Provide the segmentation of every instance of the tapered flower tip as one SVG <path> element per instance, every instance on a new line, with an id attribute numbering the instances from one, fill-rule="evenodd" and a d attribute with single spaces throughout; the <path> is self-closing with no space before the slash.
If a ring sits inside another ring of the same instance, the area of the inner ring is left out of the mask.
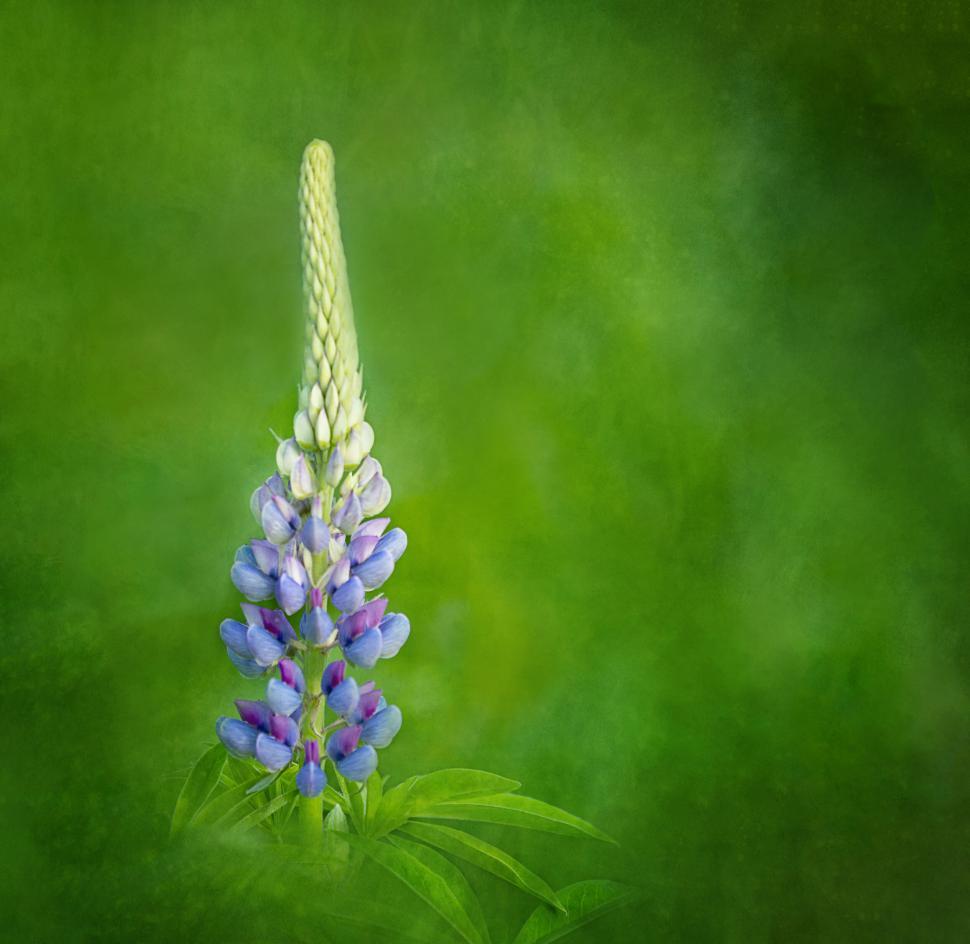
<path id="1" fill-rule="evenodd" d="M 352 469 L 360 463 L 365 454 L 362 439 L 360 432 L 357 428 L 352 428 L 345 443 L 345 451 L 344 455 L 347 467 Z"/>
<path id="2" fill-rule="evenodd" d="M 382 638 L 380 630 L 375 627 L 367 630 L 352 643 L 344 648 L 343 652 L 346 659 L 352 663 L 362 668 L 372 668 L 380 657 L 382 646 Z"/>
<path id="3" fill-rule="evenodd" d="M 260 522 L 262 509 L 265 504 L 275 495 L 284 496 L 285 492 L 281 478 L 278 474 L 274 474 L 257 488 L 252 494 L 250 502 L 250 508 L 257 522 Z"/>
<path id="4" fill-rule="evenodd" d="M 397 613 L 390 613 L 382 620 L 379 626 L 382 638 L 381 658 L 386 659 L 392 658 L 397 654 L 409 637 L 410 631 L 410 624 L 406 615 Z"/>
<path id="5" fill-rule="evenodd" d="M 256 744 L 259 733 L 257 729 L 243 721 L 222 716 L 216 721 L 216 732 L 219 739 L 233 756 L 242 758 L 254 756 L 256 749 Z"/>
<path id="6" fill-rule="evenodd" d="M 303 524 L 300 534 L 300 539 L 304 546 L 313 554 L 321 554 L 327 547 L 330 540 L 330 532 L 322 518 L 311 515 Z"/>
<path id="7" fill-rule="evenodd" d="M 313 425 L 306 410 L 301 410 L 294 415 L 294 437 L 299 445 L 304 448 L 316 448 L 316 439 Z"/>
<path id="8" fill-rule="evenodd" d="M 378 768 L 378 755 L 372 746 L 365 744 L 336 764 L 338 770 L 342 776 L 349 780 L 357 782 L 364 782 Z"/>
<path id="9" fill-rule="evenodd" d="M 265 671 L 265 667 L 261 666 L 252 659 L 239 654 L 227 646 L 227 654 L 230 660 L 233 665 L 241 675 L 247 678 L 256 678 L 262 676 Z"/>
<path id="10" fill-rule="evenodd" d="M 306 594 L 305 588 L 288 574 L 284 573 L 276 583 L 274 591 L 276 600 L 286 614 L 291 615 L 295 613 L 304 605 Z"/>
<path id="11" fill-rule="evenodd" d="M 275 713 L 287 715 L 292 715 L 301 704 L 301 695 L 293 688 L 278 679 L 271 678 L 267 685 L 266 700 Z"/>
<path id="12" fill-rule="evenodd" d="M 388 517 L 380 517 L 371 519 L 362 523 L 353 534 L 354 538 L 371 535 L 381 536 L 389 523 L 391 519 Z"/>
<path id="13" fill-rule="evenodd" d="M 393 571 L 394 567 L 394 560 L 388 551 L 375 551 L 366 560 L 352 569 L 353 574 L 360 579 L 365 589 L 370 590 L 378 588 L 386 581 Z"/>
<path id="14" fill-rule="evenodd" d="M 262 572 L 256 565 L 237 561 L 231 568 L 231 580 L 238 590 L 249 600 L 255 602 L 268 599 L 273 596 L 276 582 L 273 578 Z"/>
<path id="15" fill-rule="evenodd" d="M 396 527 L 383 536 L 380 540 L 377 546 L 377 551 L 387 551 L 395 562 L 401 557 L 407 546 L 407 536 L 403 529 Z"/>
<path id="16" fill-rule="evenodd" d="M 315 492 L 315 485 L 313 473 L 305 456 L 301 453 L 293 463 L 290 475 L 290 488 L 294 497 L 300 500 L 309 499 Z"/>
<path id="17" fill-rule="evenodd" d="M 362 727 L 362 740 L 376 748 L 384 748 L 390 744 L 402 726 L 402 714 L 397 706 L 391 705 L 380 710 L 364 723 Z"/>
<path id="18" fill-rule="evenodd" d="M 299 728 L 296 721 L 290 716 L 279 714 L 273 714 L 270 719 L 269 728 L 269 733 L 276 739 L 291 747 L 295 745 L 299 737 Z"/>
<path id="19" fill-rule="evenodd" d="M 299 665 L 291 659 L 288 658 L 280 660 L 279 667 L 281 679 L 284 683 L 290 686 L 300 693 L 304 692 L 306 687 L 304 674 Z"/>
<path id="20" fill-rule="evenodd" d="M 375 474 L 362 489 L 360 495 L 360 505 L 364 515 L 368 516 L 378 514 L 389 504 L 391 497 L 391 488 L 389 482 L 380 474 Z"/>
<path id="21" fill-rule="evenodd" d="M 363 517 L 361 502 L 356 493 L 351 492 L 342 502 L 333 516 L 333 524 L 346 534 L 352 533 L 359 525 Z"/>
<path id="22" fill-rule="evenodd" d="M 276 454 L 276 461 L 279 472 L 282 476 L 291 476 L 295 465 L 298 459 L 302 458 L 303 454 L 295 439 L 296 438 L 290 437 L 279 442 Z"/>
<path id="23" fill-rule="evenodd" d="M 253 540 L 249 545 L 255 564 L 266 574 L 273 577 L 279 576 L 279 548 L 271 542 L 264 540 Z"/>
<path id="24" fill-rule="evenodd" d="M 341 612 L 346 613 L 353 611 L 359 608 L 363 602 L 365 590 L 361 579 L 357 576 L 353 576 L 335 590 L 331 597 L 333 603 Z"/>
<path id="25" fill-rule="evenodd" d="M 287 543 L 292 537 L 299 522 L 299 517 L 296 512 L 286 499 L 275 494 L 262 508 L 261 517 L 261 523 L 267 538 L 273 543 L 279 545 Z"/>
<path id="26" fill-rule="evenodd" d="M 366 690 L 360 694 L 358 705 L 353 720 L 357 723 L 365 722 L 378 712 L 382 698 L 382 691 L 373 687 L 374 683 L 370 682 L 366 684 Z"/>
<path id="27" fill-rule="evenodd" d="M 252 653 L 247 642 L 247 626 L 235 620 L 227 619 L 220 624 L 220 637 L 227 647 L 245 658 L 252 658 Z"/>
<path id="28" fill-rule="evenodd" d="M 300 626 L 301 634 L 308 644 L 315 646 L 322 646 L 326 644 L 333 632 L 334 628 L 333 622 L 322 606 L 315 606 L 302 617 Z"/>
<path id="29" fill-rule="evenodd" d="M 272 712 L 268 704 L 262 701 L 237 699 L 235 705 L 242 721 L 263 731 L 269 731 Z"/>
<path id="30" fill-rule="evenodd" d="M 318 762 L 307 761 L 300 769 L 296 776 L 296 785 L 301 795 L 307 798 L 313 798 L 319 796 L 326 787 L 326 776 Z"/>
<path id="31" fill-rule="evenodd" d="M 282 769 L 288 765 L 292 759 L 292 748 L 286 744 L 267 734 L 261 733 L 256 737 L 255 750 L 256 757 L 269 771 L 274 772 Z"/>
<path id="32" fill-rule="evenodd" d="M 332 689 L 326 698 L 327 707 L 337 714 L 346 716 L 353 712 L 357 706 L 359 697 L 357 682 L 351 677 L 347 677 Z"/>
<path id="33" fill-rule="evenodd" d="M 351 725 L 336 732 L 327 740 L 326 749 L 327 755 L 335 762 L 339 762 L 354 751 L 357 747 L 362 729 L 360 725 Z"/>
<path id="34" fill-rule="evenodd" d="M 380 539 L 374 535 L 365 535 L 363 536 L 356 536 L 351 540 L 348 551 L 348 555 L 351 565 L 359 565 L 369 557 L 377 545 Z"/>
<path id="35" fill-rule="evenodd" d="M 251 626 L 247 628 L 246 639 L 249 648 L 252 653 L 252 658 L 260 665 L 266 667 L 273 665 L 284 655 L 286 648 L 274 635 L 262 627 L 258 626 Z"/>
<path id="36" fill-rule="evenodd" d="M 321 688 L 324 694 L 327 695 L 344 680 L 346 671 L 346 663 L 342 660 L 337 660 L 328 664 L 323 671 L 321 682 Z"/>

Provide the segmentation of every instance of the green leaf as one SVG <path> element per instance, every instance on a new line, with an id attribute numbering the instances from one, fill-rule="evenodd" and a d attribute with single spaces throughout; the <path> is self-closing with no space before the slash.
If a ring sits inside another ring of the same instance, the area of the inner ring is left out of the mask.
<path id="1" fill-rule="evenodd" d="M 474 923 L 483 941 L 489 942 L 490 938 L 487 926 L 478 899 L 464 875 L 457 867 L 439 853 L 425 845 L 395 835 L 390 841 L 396 846 L 414 857 L 432 871 L 439 875 L 447 881 L 451 890 L 460 901 L 464 910 Z"/>
<path id="2" fill-rule="evenodd" d="M 217 743 L 207 750 L 198 760 L 189 774 L 178 797 L 172 818 L 171 832 L 172 836 L 184 829 L 195 814 L 207 800 L 219 781 L 228 756 L 225 748 L 221 743 Z"/>
<path id="3" fill-rule="evenodd" d="M 231 831 L 236 832 L 244 832 L 260 824 L 286 805 L 295 799 L 296 791 L 291 791 L 277 797 L 248 814 L 234 824 Z"/>
<path id="4" fill-rule="evenodd" d="M 517 860 L 500 849 L 461 830 L 431 823 L 411 822 L 402 827 L 402 831 L 484 870 L 549 903 L 560 910 L 565 911 L 551 887 L 541 878 Z"/>
<path id="5" fill-rule="evenodd" d="M 238 812 L 242 815 L 252 808 L 253 799 L 249 796 L 254 779 L 236 785 L 229 789 L 218 793 L 214 791 L 207 802 L 195 815 L 189 825 L 190 829 L 209 825 L 228 826 L 237 818 L 232 814 Z"/>
<path id="6" fill-rule="evenodd" d="M 635 889 L 608 880 L 590 880 L 576 883 L 560 890 L 558 896 L 567 909 L 565 915 L 545 905 L 538 907 L 527 920 L 515 938 L 512 944 L 548 944 L 563 937 L 582 926 L 603 915 L 632 901 L 638 893 Z"/>
<path id="7" fill-rule="evenodd" d="M 520 786 L 519 782 L 488 772 L 471 769 L 453 768 L 433 772 L 425 775 L 412 777 L 389 791 L 384 797 L 384 807 L 371 829 L 371 833 L 376 836 L 384 835 L 407 821 L 410 816 L 419 815 L 421 810 L 448 801 L 495 794 L 516 790 Z"/>
<path id="8" fill-rule="evenodd" d="M 583 835 L 615 844 L 615 840 L 588 822 L 565 811 L 539 800 L 521 795 L 504 793 L 492 796 L 463 799 L 436 805 L 415 814 L 424 818 L 447 819 L 482 822 L 521 827 L 565 835 Z"/>
<path id="9" fill-rule="evenodd" d="M 348 834 L 344 837 L 353 847 L 358 849 L 399 879 L 447 921 L 463 939 L 471 944 L 487 944 L 488 938 L 481 933 L 477 921 L 467 912 L 463 894 L 456 891 L 451 878 L 443 875 L 441 871 L 430 867 L 410 851 L 395 845 L 354 834 Z M 451 864 L 443 860 L 452 869 Z"/>
<path id="10" fill-rule="evenodd" d="M 252 794 L 258 793 L 270 786 L 283 775 L 285 768 L 278 771 L 269 773 L 257 779 L 255 782 L 251 781 L 247 793 Z"/>
<path id="11" fill-rule="evenodd" d="M 379 811 L 382 803 L 383 788 L 384 780 L 376 769 L 368 779 L 366 787 L 365 835 L 370 835 L 377 821 Z"/>

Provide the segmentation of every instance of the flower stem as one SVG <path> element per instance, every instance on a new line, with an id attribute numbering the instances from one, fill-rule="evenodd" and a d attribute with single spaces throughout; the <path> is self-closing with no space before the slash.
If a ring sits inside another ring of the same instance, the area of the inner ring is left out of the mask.
<path id="1" fill-rule="evenodd" d="M 327 661 L 327 653 L 309 647 L 304 654 L 304 674 L 307 686 L 303 706 L 303 714 L 301 720 L 301 736 L 304 740 L 315 737 L 314 725 L 321 694 L 321 681 L 322 673 Z M 317 844 L 322 838 L 323 804 L 323 796 L 310 798 L 301 796 L 299 802 L 300 829 L 304 841 L 310 844 Z"/>

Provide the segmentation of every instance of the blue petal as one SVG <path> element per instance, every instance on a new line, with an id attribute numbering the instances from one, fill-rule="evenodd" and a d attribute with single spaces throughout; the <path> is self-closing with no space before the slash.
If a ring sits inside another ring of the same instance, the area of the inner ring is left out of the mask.
<path id="1" fill-rule="evenodd" d="M 326 777 L 319 763 L 305 763 L 298 772 L 296 776 L 296 784 L 299 791 L 304 797 L 311 798 L 318 796 L 322 793 L 326 785 Z"/>
<path id="2" fill-rule="evenodd" d="M 220 740 L 231 754 L 237 757 L 251 757 L 255 754 L 258 730 L 241 720 L 224 717 L 220 717 L 216 724 L 216 733 Z"/>
<path id="3" fill-rule="evenodd" d="M 376 748 L 383 748 L 389 745 L 402 726 L 402 716 L 398 707 L 391 705 L 378 712 L 365 722 L 362 727 L 362 740 Z"/>
<path id="4" fill-rule="evenodd" d="M 362 563 L 353 568 L 352 573 L 359 578 L 366 590 L 372 590 L 381 586 L 393 572 L 394 566 L 394 560 L 387 551 L 376 551 Z"/>
<path id="5" fill-rule="evenodd" d="M 246 638 L 254 659 L 259 664 L 263 666 L 270 666 L 276 663 L 285 653 L 285 646 L 274 636 L 266 630 L 258 626 L 250 626 L 247 630 Z"/>
<path id="6" fill-rule="evenodd" d="M 240 622 L 230 619 L 225 619 L 220 626 L 220 636 L 226 646 L 245 658 L 252 659 L 252 653 L 246 640 L 247 627 Z"/>
<path id="7" fill-rule="evenodd" d="M 355 665 L 362 668 L 372 668 L 380 658 L 382 646 L 382 638 L 380 630 L 375 627 L 366 631 L 350 645 L 343 649 L 344 656 Z"/>
<path id="8" fill-rule="evenodd" d="M 252 550 L 249 545 L 245 545 L 237 549 L 234 559 L 234 562 L 245 563 L 254 566 L 258 566 L 256 559 Z"/>
<path id="9" fill-rule="evenodd" d="M 387 551 L 395 562 L 401 557 L 407 545 L 407 537 L 405 532 L 400 528 L 396 527 L 383 536 L 378 543 L 376 550 L 381 551 Z"/>
<path id="10" fill-rule="evenodd" d="M 227 646 L 227 654 L 234 667 L 245 677 L 250 678 L 256 678 L 264 674 L 266 668 L 261 666 L 253 660 L 244 657 L 237 653 Z"/>
<path id="11" fill-rule="evenodd" d="M 286 715 L 292 715 L 301 704 L 302 700 L 300 694 L 280 680 L 272 677 L 267 684 L 266 699 L 274 712 Z"/>
<path id="12" fill-rule="evenodd" d="M 279 572 L 279 548 L 271 542 L 262 540 L 253 540 L 250 545 L 251 550 L 256 566 L 267 575 L 275 578 Z"/>
<path id="13" fill-rule="evenodd" d="M 306 590 L 295 580 L 287 574 L 283 574 L 277 583 L 275 589 L 275 597 L 280 606 L 287 615 L 291 615 L 295 613 L 305 604 Z"/>
<path id="14" fill-rule="evenodd" d="M 256 738 L 255 747 L 256 758 L 270 771 L 277 771 L 287 766 L 292 758 L 292 748 L 270 736 L 261 732 Z"/>
<path id="15" fill-rule="evenodd" d="M 337 714 L 346 715 L 353 711 L 357 704 L 359 697 L 359 692 L 357 684 L 353 678 L 347 677 L 333 689 L 326 699 L 327 707 Z"/>
<path id="16" fill-rule="evenodd" d="M 301 635 L 311 645 L 323 645 L 328 640 L 334 629 L 334 623 L 323 607 L 313 607 L 309 613 L 304 615 L 300 625 Z"/>
<path id="17" fill-rule="evenodd" d="M 269 501 L 264 504 L 261 513 L 261 524 L 268 540 L 277 545 L 285 544 L 292 538 L 294 531 L 288 516 L 283 513 L 275 501 Z"/>
<path id="18" fill-rule="evenodd" d="M 371 745 L 363 745 L 342 760 L 336 762 L 337 768 L 341 775 L 347 779 L 358 782 L 363 782 L 376 770 L 378 763 L 378 755 Z"/>
<path id="19" fill-rule="evenodd" d="M 315 554 L 321 553 L 329 544 L 330 536 L 328 528 L 321 518 L 310 516 L 302 527 L 300 537 L 305 547 Z"/>
<path id="20" fill-rule="evenodd" d="M 275 585 L 275 580 L 263 573 L 256 565 L 237 561 L 231 568 L 231 579 L 235 586 L 249 601 L 256 602 L 266 600 L 273 596 Z"/>
<path id="21" fill-rule="evenodd" d="M 332 599 L 334 606 L 344 613 L 350 612 L 360 607 L 364 599 L 364 587 L 360 579 L 354 575 L 333 592 Z"/>
<path id="22" fill-rule="evenodd" d="M 389 659 L 396 655 L 409 637 L 410 631 L 410 626 L 408 618 L 404 614 L 392 613 L 385 616 L 379 627 L 382 637 L 382 646 L 380 657 L 384 659 Z"/>

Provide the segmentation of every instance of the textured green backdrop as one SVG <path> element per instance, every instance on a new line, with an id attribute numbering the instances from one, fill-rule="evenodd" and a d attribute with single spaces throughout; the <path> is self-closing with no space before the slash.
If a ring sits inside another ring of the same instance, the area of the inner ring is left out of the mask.
<path id="1" fill-rule="evenodd" d="M 405 727 L 382 765 L 395 779 L 446 765 L 491 767 L 622 837 L 622 848 L 516 833 L 511 848 L 560 884 L 603 875 L 643 886 L 642 904 L 577 934 L 578 941 L 960 942 L 969 939 L 970 677 L 967 636 L 970 501 L 968 263 L 970 75 L 966 8 L 958 2 L 856 6 L 791 3 L 747 13 L 744 4 L 28 2 L 0 7 L 0 345 L 3 632 L 0 937 L 14 941 L 323 941 L 311 902 L 327 889 L 272 870 L 245 883 L 219 856 L 165 850 L 166 820 L 182 775 L 241 686 L 217 641 L 217 624 L 237 606 L 227 566 L 253 528 L 246 502 L 292 412 L 302 342 L 295 180 L 302 146 L 316 135 L 334 143 L 344 229 L 378 453 L 396 489 L 392 510 L 412 541 L 390 590 L 415 626 L 410 644 L 381 675 L 405 712 Z M 484 893 L 497 937 L 516 926 L 533 905 L 487 881 Z"/>

